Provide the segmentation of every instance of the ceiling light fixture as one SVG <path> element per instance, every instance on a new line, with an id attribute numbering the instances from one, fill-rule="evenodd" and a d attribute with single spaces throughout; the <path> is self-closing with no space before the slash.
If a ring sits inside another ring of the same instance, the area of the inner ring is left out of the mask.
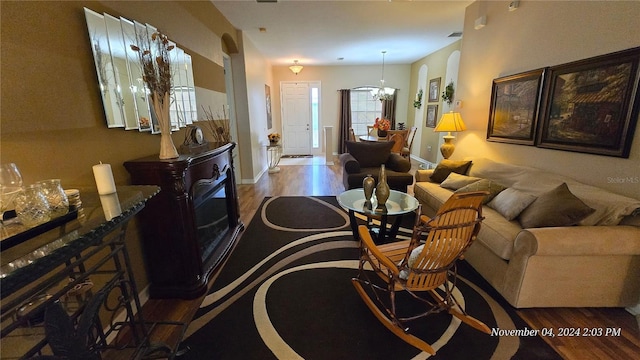
<path id="1" fill-rule="evenodd" d="M 294 65 L 290 66 L 289 69 L 296 75 L 302 71 L 303 68 L 304 67 L 298 64 L 298 60 L 294 60 Z"/>
<path id="2" fill-rule="evenodd" d="M 382 51 L 382 74 L 380 82 L 380 88 L 371 90 L 371 93 L 374 99 L 382 101 L 387 100 L 391 100 L 396 89 L 390 88 L 386 88 L 384 85 L 384 68 L 385 60 L 384 62 L 386 51 Z"/>

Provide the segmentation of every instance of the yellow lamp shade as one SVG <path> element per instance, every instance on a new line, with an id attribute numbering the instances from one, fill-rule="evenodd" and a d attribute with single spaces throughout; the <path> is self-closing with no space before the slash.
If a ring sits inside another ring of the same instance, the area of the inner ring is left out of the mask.
<path id="1" fill-rule="evenodd" d="M 455 112 L 451 111 L 452 112 L 444 113 L 434 130 L 436 132 L 458 132 L 466 130 L 466 126 L 463 121 L 460 113 Z"/>

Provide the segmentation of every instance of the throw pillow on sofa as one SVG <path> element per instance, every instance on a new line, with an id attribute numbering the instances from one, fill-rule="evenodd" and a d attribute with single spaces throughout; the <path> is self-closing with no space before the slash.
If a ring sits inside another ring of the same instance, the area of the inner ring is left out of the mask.
<path id="1" fill-rule="evenodd" d="M 449 189 L 454 190 L 458 190 L 458 189 L 473 183 L 477 181 L 481 180 L 481 178 L 462 175 L 453 172 L 449 174 L 445 180 L 441 182 L 440 187 Z"/>
<path id="2" fill-rule="evenodd" d="M 519 215 L 518 219 L 523 228 L 556 227 L 569 226 L 577 224 L 583 219 L 595 211 L 574 195 L 573 195 L 565 182 L 551 191 L 542 194 Z"/>
<path id="3" fill-rule="evenodd" d="M 390 151 L 394 143 L 392 142 L 353 142 L 347 141 L 346 146 L 349 154 L 350 154 L 358 161 L 361 168 L 373 167 L 377 167 L 386 162 L 391 154 Z"/>
<path id="4" fill-rule="evenodd" d="M 430 177 L 431 181 L 438 183 L 442 183 L 452 172 L 464 175 L 466 174 L 468 169 L 471 164 L 471 161 L 455 161 L 444 159 L 437 165 Z"/>
<path id="5" fill-rule="evenodd" d="M 487 191 L 489 194 L 484 197 L 483 204 L 487 204 L 489 202 L 497 195 L 501 192 L 507 188 L 494 181 L 487 179 L 482 179 L 461 188 L 455 191 L 455 193 L 469 192 L 482 191 Z"/>
<path id="6" fill-rule="evenodd" d="M 495 210 L 508 220 L 510 221 L 518 217 L 522 211 L 530 205 L 537 198 L 533 195 L 529 194 L 511 188 L 507 188 L 495 196 L 487 205 L 489 207 Z"/>

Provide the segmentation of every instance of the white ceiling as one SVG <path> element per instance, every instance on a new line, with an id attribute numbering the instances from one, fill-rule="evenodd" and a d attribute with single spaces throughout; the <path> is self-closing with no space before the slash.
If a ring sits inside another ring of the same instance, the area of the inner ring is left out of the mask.
<path id="1" fill-rule="evenodd" d="M 386 0 L 280 0 L 276 3 L 259 3 L 255 0 L 212 0 L 212 2 L 231 23 L 236 28 L 243 31 L 260 52 L 274 65 L 291 65 L 296 58 L 303 65 L 347 65 L 380 64 L 382 60 L 382 51 L 386 51 L 385 64 L 409 64 L 446 46 L 460 38 L 449 36 L 452 32 L 462 32 L 465 8 L 474 1 Z M 261 27 L 266 28 L 266 32 L 259 32 Z"/>

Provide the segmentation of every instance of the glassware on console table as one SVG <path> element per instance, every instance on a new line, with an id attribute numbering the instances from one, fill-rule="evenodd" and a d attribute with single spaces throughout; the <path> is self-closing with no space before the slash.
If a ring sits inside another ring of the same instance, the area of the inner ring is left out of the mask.
<path id="1" fill-rule="evenodd" d="M 33 227 L 46 222 L 51 219 L 49 205 L 40 185 L 36 184 L 24 188 L 20 191 L 15 199 L 15 209 L 18 218 L 23 225 L 27 227 Z"/>
<path id="2" fill-rule="evenodd" d="M 49 205 L 50 213 L 50 217 L 53 219 L 64 215 L 69 212 L 69 201 L 62 187 L 59 179 L 49 179 L 36 182 L 41 186 L 41 189 L 46 198 Z"/>
<path id="3" fill-rule="evenodd" d="M 6 163 L 0 165 L 0 211 L 1 221 L 4 217 L 4 213 L 9 210 L 13 209 L 14 201 L 22 186 L 23 182 L 22 177 L 15 163 Z"/>

